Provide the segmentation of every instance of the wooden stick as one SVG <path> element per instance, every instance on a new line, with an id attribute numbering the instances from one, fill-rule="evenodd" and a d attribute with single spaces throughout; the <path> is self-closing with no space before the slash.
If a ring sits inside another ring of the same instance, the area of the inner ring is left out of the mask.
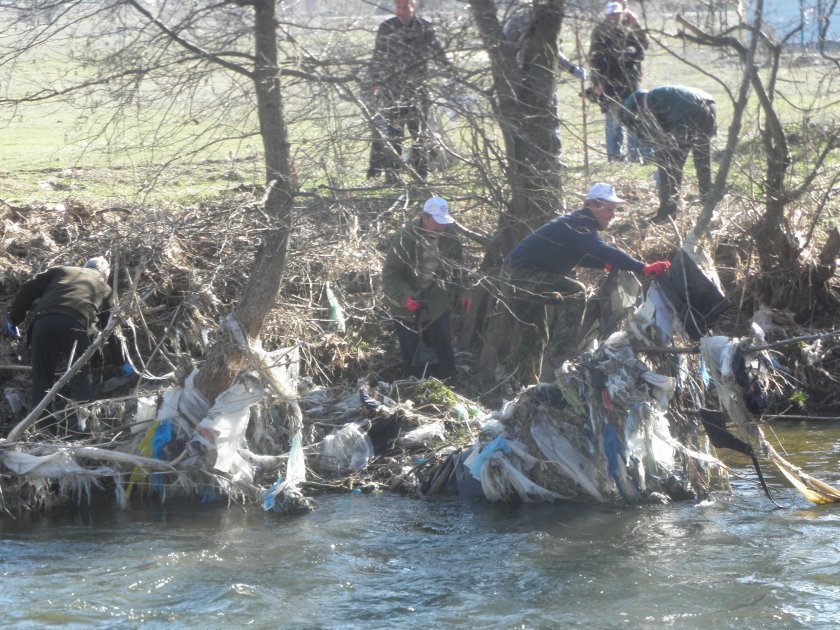
<path id="1" fill-rule="evenodd" d="M 674 348 L 650 346 L 641 346 L 633 348 L 637 353 L 656 354 L 699 354 L 700 350 L 698 346 L 686 348 Z"/>
<path id="2" fill-rule="evenodd" d="M 795 415 L 777 414 L 779 415 L 766 415 L 761 418 L 764 419 L 778 419 L 801 420 L 811 420 L 832 421 L 836 421 L 840 420 L 840 416 L 819 416 Z"/>
<path id="3" fill-rule="evenodd" d="M 90 359 L 93 355 L 105 342 L 120 320 L 112 313 L 106 328 L 102 331 L 78 360 L 69 365 L 63 376 L 56 382 L 39 403 L 33 408 L 31 412 L 12 429 L 7 437 L 7 442 L 15 442 L 22 433 L 38 420 L 42 412 L 50 403 L 57 394 Z"/>
<path id="4" fill-rule="evenodd" d="M 581 102 L 582 129 L 583 149 L 584 167 L 585 181 L 588 186 L 590 181 L 588 146 L 588 132 L 587 101 L 585 93 L 586 87 L 585 81 L 581 75 L 580 80 L 580 93 L 579 97 Z M 584 66 L 581 47 L 578 17 L 576 14 L 574 21 L 574 29 L 577 59 L 581 68 L 585 67 Z"/>
<path id="5" fill-rule="evenodd" d="M 840 330 L 836 330 L 827 332 L 801 336 L 765 344 L 749 345 L 744 347 L 744 351 L 758 351 L 777 348 L 801 342 L 832 338 L 833 337 L 840 337 Z"/>

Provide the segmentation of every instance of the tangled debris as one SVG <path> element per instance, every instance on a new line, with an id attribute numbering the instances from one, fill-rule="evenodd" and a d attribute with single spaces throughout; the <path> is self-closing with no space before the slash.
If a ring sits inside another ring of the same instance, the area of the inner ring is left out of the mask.
<path id="1" fill-rule="evenodd" d="M 715 370 L 704 346 L 703 364 L 691 351 L 694 341 L 686 332 L 686 311 L 678 304 L 664 317 L 654 295 L 633 294 L 627 308 L 627 282 L 608 285 L 621 287 L 622 297 L 607 302 L 624 305 L 587 354 L 557 373 L 555 381 L 526 390 L 496 410 L 498 399 L 467 398 L 435 381 L 395 381 L 397 358 L 377 307 L 378 245 L 402 216 L 383 221 L 362 240 L 358 223 L 348 222 L 344 232 L 319 229 L 324 215 L 313 214 L 298 229 L 298 248 L 290 258 L 286 287 L 264 329 L 261 347 L 251 348 L 251 366 L 211 407 L 191 390 L 191 378 L 244 283 L 260 228 L 249 214 L 254 202 L 249 198 L 234 204 L 204 205 L 175 212 L 130 208 L 93 208 L 74 203 L 18 208 L 0 204 L 4 228 L 0 300 L 5 311 L 21 282 L 53 264 L 72 264 L 107 251 L 114 260 L 120 295 L 135 295 L 138 308 L 127 315 L 123 338 L 144 377 L 137 385 L 94 357 L 98 400 L 85 406 L 62 400 L 52 413 L 54 424 L 28 430 L 17 441 L 0 443 L 0 490 L 5 511 L 42 510 L 107 494 L 120 505 L 137 497 L 236 501 L 286 513 L 311 509 L 310 495 L 327 491 L 399 491 L 419 497 L 448 491 L 500 501 L 570 500 L 592 502 L 665 501 L 707 496 L 712 489 L 727 488 L 727 469 L 714 454 L 693 412 L 720 399 L 744 440 L 782 467 L 786 465 L 757 427 L 740 384 L 731 409 L 719 394 L 732 370 Z M 765 353 L 749 383 L 760 382 L 768 411 L 789 397 L 792 372 L 800 382 L 831 384 L 819 393 L 829 408 L 837 396 L 833 377 L 840 369 L 832 338 L 818 335 L 812 340 Z M 29 409 L 26 348 L 5 343 L 0 348 L 3 434 L 8 434 Z M 779 324 L 782 314 L 760 309 L 755 319 L 769 339 L 813 331 Z M 784 469 L 818 501 L 832 499 L 831 489 L 789 465 Z M 67 435 L 63 418 L 72 412 L 87 420 L 86 435 Z M 721 343 L 743 348 L 758 341 L 726 336 Z M 701 381 L 705 371 L 718 389 L 716 394 Z M 718 323 L 732 327 L 732 313 L 728 311 Z M 657 355 L 651 348 L 679 351 Z M 332 383 L 356 382 L 351 389 Z"/>

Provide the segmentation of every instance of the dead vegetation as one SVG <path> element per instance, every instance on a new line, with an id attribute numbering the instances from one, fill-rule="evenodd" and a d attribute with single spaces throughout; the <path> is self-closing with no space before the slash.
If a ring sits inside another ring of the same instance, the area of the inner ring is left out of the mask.
<path id="1" fill-rule="evenodd" d="M 311 491 L 353 488 L 428 492 L 451 463 L 452 450 L 471 442 L 475 431 L 455 418 L 456 403 L 484 402 L 483 414 L 514 393 L 482 381 L 475 364 L 476 348 L 464 347 L 457 357 L 462 376 L 455 390 L 466 398 L 458 400 L 428 391 L 408 391 L 399 385 L 399 358 L 379 292 L 379 271 L 387 234 L 415 215 L 420 192 L 396 205 L 394 197 L 373 192 L 359 198 L 339 201 L 309 200 L 299 206 L 283 289 L 263 330 L 260 342 L 267 351 L 299 344 L 305 383 L 325 396 L 322 405 L 304 404 L 304 447 L 310 450 L 335 428 L 351 419 L 372 428 L 372 418 L 379 418 L 379 431 L 387 443 L 362 474 L 322 474 L 312 459 L 306 487 Z M 136 365 L 145 375 L 141 381 L 126 379 L 99 357 L 92 364 L 98 399 L 85 408 L 91 434 L 84 443 L 108 447 L 138 443 L 132 429 L 138 397 L 153 397 L 178 384 L 200 363 L 243 286 L 261 230 L 266 229 L 257 198 L 244 194 L 239 198 L 187 207 L 94 206 L 69 200 L 61 204 L 0 206 L 2 232 L 0 307 L 6 312 L 19 286 L 34 274 L 56 264 L 79 264 L 90 256 L 107 252 L 112 257 L 120 297 L 136 294 L 138 307 L 126 313 L 123 335 Z M 837 315 L 836 281 L 818 294 L 805 320 L 793 311 L 771 310 L 757 301 L 754 253 L 745 227 L 751 216 L 748 203 L 736 200 L 721 207 L 711 231 L 718 268 L 729 298 L 736 306 L 721 319 L 714 332 L 736 337 L 746 335 L 751 321 L 757 318 L 769 342 L 833 330 Z M 787 345 L 773 350 L 780 369 L 770 380 L 768 415 L 839 416 L 840 347 L 836 337 Z M 0 382 L 4 395 L 0 410 L 4 434 L 25 415 L 29 405 L 27 348 L 5 341 L 0 348 Z M 679 244 L 672 226 L 650 226 L 637 211 L 618 219 L 607 235 L 642 259 L 670 258 Z M 275 458 L 257 477 L 269 486 L 289 436 L 281 406 L 263 405 L 255 414 L 260 456 Z M 396 404 L 387 414 L 367 412 L 357 403 L 361 383 L 376 387 Z M 441 438 L 401 447 L 395 441 L 412 427 L 441 421 Z M 51 508 L 50 493 L 17 496 L 26 508 Z M 478 266 L 482 248 L 473 242 L 468 265 Z M 596 271 L 581 278 L 594 287 L 604 278 Z M 26 440 L 54 441 L 55 437 L 29 433 Z M 81 493 L 86 495 L 97 482 L 91 476 Z M 653 192 L 637 189 L 640 205 Z M 253 486 L 240 491 L 253 499 L 259 494 Z M 58 402 L 55 422 L 61 424 L 63 401 Z M 339 312 L 328 300 L 328 287 L 340 306 Z M 821 234 L 814 234 L 810 246 L 824 242 Z M 151 476 L 136 483 L 151 488 Z M 202 484 L 192 481 L 191 490 L 198 493 Z M 401 405 L 407 399 L 420 408 Z M 10 487 L 4 484 L 8 506 Z M 468 214 L 461 219 L 470 228 Z"/>

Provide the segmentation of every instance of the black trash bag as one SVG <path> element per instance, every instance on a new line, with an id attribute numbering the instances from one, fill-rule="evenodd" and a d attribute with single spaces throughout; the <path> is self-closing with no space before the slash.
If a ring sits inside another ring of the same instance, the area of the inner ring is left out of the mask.
<path id="1" fill-rule="evenodd" d="M 673 261 L 669 272 L 656 280 L 664 294 L 674 307 L 686 332 L 692 340 L 697 341 L 708 332 L 720 315 L 733 304 L 705 275 L 696 264 L 683 250 L 679 250 L 677 256 Z"/>

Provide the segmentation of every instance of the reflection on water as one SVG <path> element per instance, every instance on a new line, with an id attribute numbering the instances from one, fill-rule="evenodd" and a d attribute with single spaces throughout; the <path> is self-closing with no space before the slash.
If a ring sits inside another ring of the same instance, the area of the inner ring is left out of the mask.
<path id="1" fill-rule="evenodd" d="M 812 507 L 765 466 L 768 478 L 785 509 L 777 511 L 764 497 L 747 462 L 734 462 L 747 480 L 733 480 L 734 494 L 698 504 L 603 509 L 574 506 L 503 506 L 446 498 L 415 500 L 389 495 L 348 495 L 321 497 L 316 513 L 295 518 L 209 506 L 173 506 L 93 513 L 86 511 L 2 523 L 0 613 L 6 626 L 164 626 L 351 627 L 420 626 L 519 627 L 565 626 L 679 628 L 834 627 L 840 618 L 840 571 L 837 567 L 839 506 Z M 840 426 L 802 425 L 775 427 L 793 462 L 839 486 Z"/>

